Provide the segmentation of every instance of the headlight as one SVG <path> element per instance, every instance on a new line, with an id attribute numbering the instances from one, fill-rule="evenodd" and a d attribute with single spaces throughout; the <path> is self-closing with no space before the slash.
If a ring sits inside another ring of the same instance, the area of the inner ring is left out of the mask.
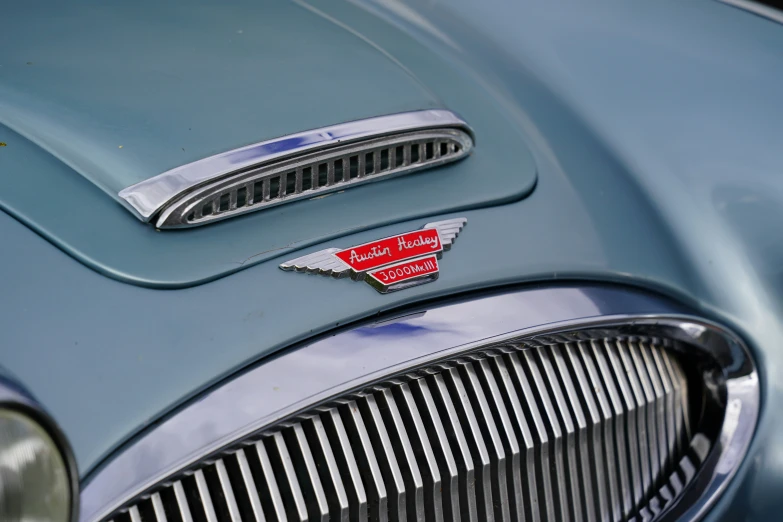
<path id="1" fill-rule="evenodd" d="M 71 522 L 76 512 L 75 505 L 78 499 L 76 492 L 77 479 L 69 449 L 51 420 L 32 399 L 20 392 L 16 386 L 0 378 L 0 521 L 7 522 Z"/>

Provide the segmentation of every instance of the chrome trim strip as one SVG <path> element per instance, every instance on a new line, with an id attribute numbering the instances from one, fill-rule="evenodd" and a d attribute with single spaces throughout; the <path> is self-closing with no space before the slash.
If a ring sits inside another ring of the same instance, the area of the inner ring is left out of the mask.
<path id="1" fill-rule="evenodd" d="M 138 438 L 92 475 L 82 492 L 82 522 L 99 522 L 120 506 L 172 474 L 235 441 L 314 404 L 398 372 L 410 370 L 462 352 L 523 337 L 550 335 L 577 329 L 599 329 L 627 334 L 656 335 L 683 341 L 711 356 L 723 369 L 728 408 L 721 429 L 720 440 L 687 493 L 668 512 L 691 520 L 701 517 L 720 495 L 742 460 L 754 432 L 759 408 L 759 381 L 748 350 L 739 339 L 719 325 L 691 316 L 688 311 L 660 298 L 633 291 L 597 286 L 581 286 L 523 290 L 409 312 L 402 316 L 353 328 L 286 352 L 268 360 L 216 388 L 163 421 Z"/>
<path id="2" fill-rule="evenodd" d="M 190 189 L 232 173 L 285 157 L 371 137 L 378 137 L 394 133 L 438 127 L 456 127 L 466 130 L 472 137 L 472 131 L 466 122 L 450 110 L 432 109 L 376 117 L 310 130 L 257 143 L 222 153 L 180 166 L 128 187 L 119 192 L 119 196 L 140 219 L 146 222 L 175 197 Z"/>
<path id="3" fill-rule="evenodd" d="M 717 0 L 723 3 L 743 10 L 778 23 L 783 24 L 783 11 L 759 3 L 751 0 Z"/>

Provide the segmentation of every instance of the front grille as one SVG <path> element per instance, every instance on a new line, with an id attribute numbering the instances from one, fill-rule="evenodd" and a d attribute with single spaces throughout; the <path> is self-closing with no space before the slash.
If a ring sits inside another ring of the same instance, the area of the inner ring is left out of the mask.
<path id="1" fill-rule="evenodd" d="M 473 143 L 471 137 L 465 132 L 457 129 L 447 128 L 403 133 L 335 147 L 279 161 L 238 173 L 185 194 L 164 209 L 156 225 L 159 229 L 194 226 L 299 199 L 316 197 L 364 183 L 392 177 L 458 160 L 470 153 Z"/>
<path id="2" fill-rule="evenodd" d="M 680 496 L 709 452 L 711 439 L 698 432 L 692 389 L 675 342 L 651 337 L 588 337 L 573 334 L 543 337 L 479 351 L 390 378 L 301 413 L 236 444 L 178 474 L 113 515 L 116 522 L 299 520 L 503 520 L 580 521 L 653 519 Z"/>

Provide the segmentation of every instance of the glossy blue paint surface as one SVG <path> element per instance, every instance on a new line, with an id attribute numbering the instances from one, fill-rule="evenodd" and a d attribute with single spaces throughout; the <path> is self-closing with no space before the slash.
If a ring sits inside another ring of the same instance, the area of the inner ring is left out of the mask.
<path id="1" fill-rule="evenodd" d="M 538 185 L 526 200 L 450 214 L 435 184 L 414 200 L 428 220 L 397 214 L 395 219 L 379 219 L 363 201 L 330 198 L 293 205 L 275 215 L 274 224 L 287 223 L 268 248 L 297 249 L 296 256 L 332 246 L 355 244 L 416 228 L 433 217 L 468 217 L 468 225 L 442 263 L 439 281 L 383 297 L 361 283 L 280 272 L 276 263 L 293 257 L 288 251 L 246 247 L 264 225 L 250 216 L 207 227 L 192 244 L 185 235 L 162 240 L 152 232 L 139 234 L 130 251 L 114 243 L 109 231 L 143 227 L 94 186 L 73 181 L 59 162 L 31 151 L 19 160 L 32 181 L 24 190 L 42 189 L 39 166 L 56 171 L 56 193 L 78 194 L 87 205 L 67 205 L 73 217 L 61 217 L 70 244 L 115 245 L 114 259 L 103 266 L 140 266 L 172 282 L 180 269 L 192 278 L 200 264 L 192 256 L 206 250 L 212 272 L 262 251 L 254 266 L 197 287 L 164 291 L 124 284 L 91 270 L 10 217 L 0 216 L 2 295 L 0 302 L 0 361 L 46 404 L 71 438 L 83 474 L 138 429 L 239 368 L 292 343 L 383 310 L 476 289 L 520 283 L 595 280 L 623 283 L 662 292 L 737 330 L 755 350 L 762 383 L 762 417 L 748 457 L 711 518 L 769 520 L 778 516 L 783 478 L 783 418 L 774 406 L 783 400 L 782 306 L 783 298 L 783 182 L 783 106 L 778 102 L 783 88 L 783 27 L 711 0 L 638 2 L 603 0 L 592 2 L 459 2 L 440 4 L 315 2 L 316 7 L 346 26 L 366 29 L 366 37 L 393 56 L 411 45 L 398 38 L 397 27 L 433 52 L 421 55 L 417 76 L 428 85 L 439 72 L 437 61 L 447 61 L 475 82 L 455 85 L 442 99 L 477 128 L 476 160 L 495 140 L 485 138 L 498 120 L 481 118 L 487 97 L 522 134 L 538 168 Z M 298 208 L 310 203 L 331 220 L 313 235 Z M 412 197 L 409 185 L 384 189 L 400 198 Z M 355 216 L 370 229 L 352 230 L 348 216 Z M 336 100 L 334 112 L 350 111 L 351 102 Z M 514 159 L 506 159 L 495 168 L 509 168 Z M 0 148 L 0 159 L 13 147 Z M 97 216 L 101 226 L 88 224 Z"/>
<path id="2" fill-rule="evenodd" d="M 109 276 L 142 285 L 173 288 L 201 283 L 283 254 L 353 232 L 425 216 L 516 201 L 530 193 L 536 183 L 536 168 L 520 127 L 505 114 L 505 109 L 473 76 L 398 29 L 371 16 L 369 24 L 346 25 L 324 13 L 291 2 L 242 0 L 226 7 L 222 1 L 208 0 L 176 6 L 151 0 L 112 6 L 92 0 L 65 3 L 49 0 L 45 10 L 40 3 L 20 3 L 0 16 L 0 142 L 7 143 L 0 160 L 0 207 L 77 258 Z M 480 137 L 481 151 L 456 164 L 291 204 L 234 219 L 230 224 L 161 233 L 141 223 L 116 201 L 119 190 L 186 163 L 276 137 L 359 119 L 421 109 L 455 106 Z M 376 34 L 394 42 L 375 43 Z"/>

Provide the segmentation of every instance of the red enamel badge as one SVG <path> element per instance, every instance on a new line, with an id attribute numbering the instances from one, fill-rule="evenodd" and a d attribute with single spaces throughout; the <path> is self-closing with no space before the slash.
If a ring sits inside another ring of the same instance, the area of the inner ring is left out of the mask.
<path id="1" fill-rule="evenodd" d="M 450 220 L 425 224 L 422 229 L 385 238 L 344 249 L 333 248 L 320 251 L 280 264 L 282 270 L 314 273 L 331 276 L 336 278 L 349 277 L 355 280 L 365 280 L 382 294 L 437 280 L 439 273 L 438 260 L 444 251 L 448 250 L 467 221 L 464 217 Z"/>

